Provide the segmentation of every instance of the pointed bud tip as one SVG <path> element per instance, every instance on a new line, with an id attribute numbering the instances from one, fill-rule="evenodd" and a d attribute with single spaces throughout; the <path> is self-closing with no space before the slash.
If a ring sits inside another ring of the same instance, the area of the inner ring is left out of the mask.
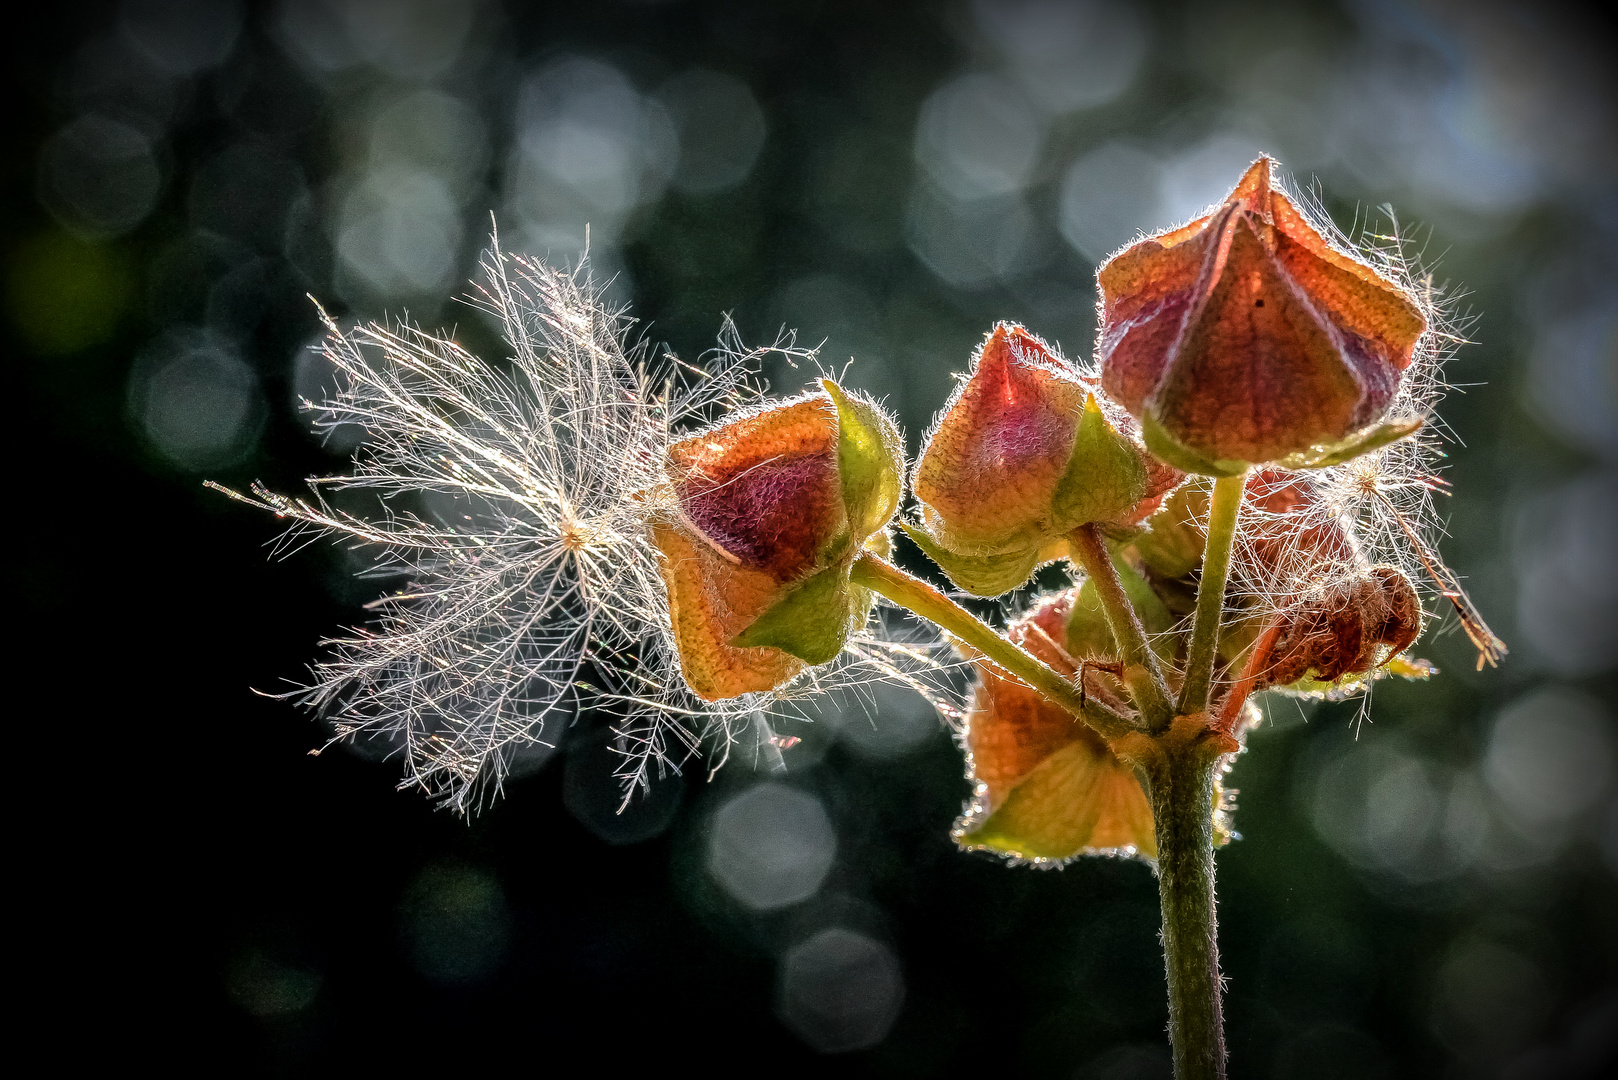
<path id="1" fill-rule="evenodd" d="M 1369 264 L 1337 250 L 1301 215 L 1274 182 L 1275 161 L 1265 155 L 1250 166 L 1217 211 L 1180 229 L 1141 241 L 1115 256 L 1097 272 L 1102 291 L 1101 353 L 1103 386 L 1143 423 L 1152 451 L 1178 467 L 1213 475 L 1230 475 L 1247 463 L 1270 462 L 1341 442 L 1378 421 L 1393 399 L 1426 322 L 1415 299 Z"/>
<path id="2" fill-rule="evenodd" d="M 1030 563 L 1038 551 L 1084 523 L 1130 519 L 1146 496 L 1149 467 L 1147 455 L 1106 416 L 1095 387 L 1036 336 L 1016 324 L 1001 323 L 984 339 L 968 379 L 958 388 L 926 442 L 914 474 L 913 489 L 922 507 L 922 522 L 935 546 L 965 559 L 998 559 L 1003 556 Z M 957 583 L 975 592 L 986 585 L 959 579 Z M 981 582 L 999 582 L 997 567 Z M 962 563 L 967 579 L 976 576 L 973 567 Z"/>

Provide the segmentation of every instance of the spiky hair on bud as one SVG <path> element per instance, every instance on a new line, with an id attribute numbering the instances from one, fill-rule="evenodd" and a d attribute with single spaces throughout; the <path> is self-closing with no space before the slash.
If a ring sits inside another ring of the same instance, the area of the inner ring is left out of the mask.
<path id="1" fill-rule="evenodd" d="M 322 351 L 339 378 L 335 395 L 305 404 L 323 429 L 356 424 L 366 432 L 349 474 L 310 478 L 311 496 L 293 499 L 254 483 L 249 494 L 208 485 L 293 523 L 277 546 L 284 553 L 321 534 L 346 538 L 376 554 L 372 575 L 398 575 L 406 583 L 370 605 L 375 622 L 322 643 L 329 653 L 311 667 L 311 679 L 285 695 L 329 719 L 333 741 L 379 738 L 404 762 L 403 786 L 416 786 L 459 814 L 475 811 L 499 793 L 517 753 L 555 744 L 581 709 L 599 709 L 614 717 L 625 798 L 706 747 L 719 763 L 739 741 L 773 737 L 768 717 L 779 701 L 838 684 L 881 678 L 928 683 L 933 643 L 913 630 L 858 634 L 840 658 L 778 692 L 707 704 L 691 694 L 681 679 L 651 522 L 676 511 L 666 466 L 669 445 L 690 430 L 754 406 L 764 393 L 755 371 L 765 353 L 806 356 L 787 335 L 769 348 L 746 350 L 728 319 L 712 363 L 697 368 L 630 336 L 634 320 L 606 305 L 584 259 L 570 272 L 492 246 L 469 301 L 495 317 L 512 352 L 505 363 L 489 363 L 450 339 L 403 323 L 370 323 L 345 331 L 322 311 L 328 333 Z M 378 509 L 363 515 L 336 506 L 327 493 L 368 493 Z"/>

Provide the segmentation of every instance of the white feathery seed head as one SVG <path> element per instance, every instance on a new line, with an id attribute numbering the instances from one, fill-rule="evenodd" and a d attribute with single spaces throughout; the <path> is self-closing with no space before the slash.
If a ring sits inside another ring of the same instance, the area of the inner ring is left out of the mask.
<path id="1" fill-rule="evenodd" d="M 626 798 L 707 745 L 717 763 L 746 739 L 777 743 L 766 715 L 777 701 L 863 679 L 890 678 L 938 689 L 933 641 L 915 628 L 856 635 L 841 658 L 778 692 L 707 704 L 689 693 L 681 677 L 650 522 L 677 512 L 665 466 L 670 442 L 758 401 L 757 361 L 771 350 L 797 359 L 790 336 L 767 349 L 745 350 L 728 320 L 712 365 L 701 370 L 630 339 L 632 319 L 605 306 L 584 262 L 570 272 L 497 250 L 484 258 L 472 302 L 498 318 L 512 355 L 497 365 L 473 355 L 452 340 L 403 324 L 365 324 L 345 333 L 326 314 L 325 356 L 337 371 L 340 389 L 325 401 L 305 402 L 325 429 L 357 424 L 367 433 L 349 474 L 311 478 L 308 498 L 290 498 L 254 484 L 249 495 L 209 485 L 293 522 L 279 545 L 283 552 L 313 533 L 345 537 L 379 554 L 377 572 L 402 575 L 407 584 L 372 604 L 376 622 L 324 643 L 329 652 L 311 668 L 312 680 L 287 695 L 328 717 L 338 741 L 359 737 L 387 739 L 405 764 L 402 786 L 417 786 L 460 814 L 475 810 L 499 792 L 514 755 L 527 746 L 554 745 L 582 709 L 605 710 L 615 721 Z M 353 491 L 374 495 L 379 512 L 362 515 L 335 507 L 328 493 Z"/>

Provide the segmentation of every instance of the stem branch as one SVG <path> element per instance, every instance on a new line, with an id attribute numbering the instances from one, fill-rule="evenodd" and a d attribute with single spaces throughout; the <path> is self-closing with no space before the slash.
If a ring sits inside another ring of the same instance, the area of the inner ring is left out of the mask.
<path id="1" fill-rule="evenodd" d="M 1154 734 L 1167 729 L 1175 713 L 1169 701 L 1167 688 L 1155 655 L 1151 650 L 1138 615 L 1128 598 L 1111 557 L 1094 525 L 1086 523 L 1069 535 L 1070 545 L 1097 590 L 1108 624 L 1121 651 L 1124 668 L 1123 678 L 1137 707 L 1145 718 L 1149 729 Z"/>
<path id="2" fill-rule="evenodd" d="M 867 551 L 862 553 L 852 565 L 852 583 L 869 589 L 922 617 L 928 619 L 1061 708 L 1090 725 L 1102 738 L 1115 738 L 1139 730 L 1128 719 L 1091 698 L 1081 698 L 1077 685 L 988 626 L 941 591 Z"/>
<path id="3" fill-rule="evenodd" d="M 1284 624 L 1278 619 L 1267 626 L 1253 646 L 1241 675 L 1231 688 L 1222 702 L 1215 729 L 1227 735 L 1233 735 L 1240 718 L 1243 706 L 1252 695 L 1253 689 L 1261 679 L 1268 675 L 1275 645 L 1280 636 Z"/>
<path id="4" fill-rule="evenodd" d="M 1217 650 L 1237 518 L 1243 496 L 1246 472 L 1235 476 L 1218 478 L 1213 488 L 1205 548 L 1188 657 L 1177 712 L 1183 716 L 1203 711 L 1208 702 Z"/>

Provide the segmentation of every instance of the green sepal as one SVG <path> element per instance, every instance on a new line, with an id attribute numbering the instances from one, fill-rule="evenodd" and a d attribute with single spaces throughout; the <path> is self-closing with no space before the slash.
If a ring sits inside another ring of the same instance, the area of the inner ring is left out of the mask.
<path id="1" fill-rule="evenodd" d="M 1146 447 L 1154 455 L 1168 464 L 1185 472 L 1216 477 L 1238 476 L 1248 468 L 1249 463 L 1236 460 L 1210 459 L 1185 446 L 1163 429 L 1149 409 L 1142 418 L 1142 433 Z"/>
<path id="2" fill-rule="evenodd" d="M 1053 518 L 1070 528 L 1123 515 L 1139 503 L 1147 488 L 1147 470 L 1136 447 L 1109 423 L 1092 393 L 1087 398 L 1076 432 L 1068 468 L 1052 495 Z"/>
<path id="3" fill-rule="evenodd" d="M 855 603 L 865 598 L 854 596 L 849 579 L 849 567 L 845 564 L 828 567 L 801 581 L 729 643 L 735 648 L 770 647 L 779 649 L 811 665 L 827 664 L 841 652 L 851 632 L 855 606 L 867 611 L 870 605 Z"/>
<path id="4" fill-rule="evenodd" d="M 923 529 L 908 522 L 901 522 L 900 527 L 923 552 L 942 568 L 955 585 L 974 596 L 987 597 L 998 596 L 1024 584 L 1033 573 L 1038 560 L 1038 548 L 1033 548 L 1001 555 L 973 556 L 955 554 L 940 546 Z"/>
<path id="5" fill-rule="evenodd" d="M 1328 446 L 1318 447 L 1280 459 L 1277 464 L 1289 469 L 1302 470 L 1318 469 L 1338 465 L 1413 435 L 1424 425 L 1424 418 L 1417 417 L 1384 422 L 1366 429 L 1338 443 Z"/>
<path id="6" fill-rule="evenodd" d="M 838 464 L 844 502 L 850 526 L 856 536 L 862 538 L 883 528 L 897 511 L 902 494 L 903 453 L 901 437 L 895 424 L 873 404 L 851 396 L 831 379 L 822 379 L 821 384 L 836 406 L 839 420 Z"/>
<path id="7" fill-rule="evenodd" d="M 853 533 L 845 526 L 818 549 L 817 565 L 828 566 L 844 560 L 849 554 L 853 547 Z"/>
<path id="8" fill-rule="evenodd" d="M 1130 771 L 1114 759 L 1106 749 L 1077 738 L 1046 757 L 1010 792 L 1004 803 L 973 830 L 955 836 L 962 848 L 989 850 L 1019 858 L 1061 860 L 1099 851 L 1091 842 L 1100 819 L 1109 802 L 1116 807 L 1123 802 L 1115 797 L 1114 785 L 1139 784 Z M 1137 800 L 1141 818 L 1131 824 L 1140 841 L 1135 847 L 1144 858 L 1156 857 L 1154 825 L 1145 799 Z"/>
<path id="9" fill-rule="evenodd" d="M 1410 681 L 1425 681 L 1440 672 L 1428 659 L 1412 658 L 1405 652 L 1387 659 L 1381 667 L 1391 675 L 1395 675 Z"/>
<path id="10" fill-rule="evenodd" d="M 1086 580 L 1074 599 L 1067 627 L 1067 650 L 1076 659 L 1119 659 L 1120 652 L 1106 618 L 1094 581 Z M 1125 594 L 1138 615 L 1155 651 L 1164 657 L 1172 656 L 1176 642 L 1166 633 L 1174 626 L 1174 616 L 1146 579 L 1123 560 L 1115 557 L 1113 561 Z"/>
<path id="11" fill-rule="evenodd" d="M 1205 482 L 1194 480 L 1181 485 L 1145 523 L 1147 530 L 1132 540 L 1131 545 L 1154 575 L 1161 579 L 1180 579 L 1190 574 L 1201 564 L 1206 543 L 1205 534 L 1199 523 L 1206 523 L 1209 511 L 1209 492 Z"/>
<path id="12" fill-rule="evenodd" d="M 1321 680 L 1306 676 L 1290 684 L 1268 688 L 1284 695 L 1292 696 L 1334 699 L 1355 694 L 1369 684 L 1390 676 L 1397 676 L 1409 681 L 1425 681 L 1439 671 L 1428 660 L 1411 658 L 1406 654 L 1398 654 L 1367 672 L 1346 674 L 1334 681 Z"/>
<path id="13" fill-rule="evenodd" d="M 891 528 L 884 528 L 868 536 L 862 546 L 862 550 L 870 552 L 884 560 L 890 560 L 894 545 Z"/>

